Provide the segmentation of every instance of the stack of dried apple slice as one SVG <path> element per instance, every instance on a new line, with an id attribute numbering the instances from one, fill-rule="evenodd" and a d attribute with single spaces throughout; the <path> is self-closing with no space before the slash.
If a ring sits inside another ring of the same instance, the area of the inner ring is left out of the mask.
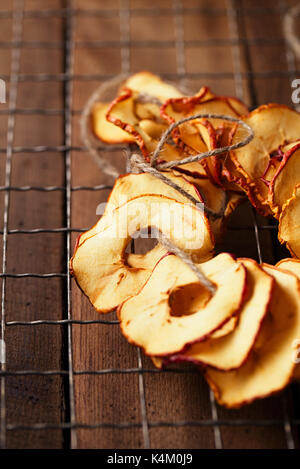
<path id="1" fill-rule="evenodd" d="M 287 259 L 274 266 L 261 264 L 246 258 L 236 259 L 226 252 L 213 257 L 215 244 L 220 238 L 228 217 L 246 195 L 261 213 L 279 218 L 279 239 L 285 242 L 294 255 L 300 256 L 298 215 L 300 194 L 300 167 L 297 159 L 300 155 L 300 115 L 288 107 L 274 104 L 263 106 L 250 113 L 245 105 L 235 98 L 215 95 L 205 86 L 194 96 L 186 97 L 175 87 L 149 72 L 142 72 L 129 77 L 121 86 L 113 103 L 96 103 L 91 117 L 94 134 L 105 143 L 136 143 L 147 163 L 162 135 L 172 123 L 196 114 L 220 114 L 242 119 L 253 128 L 255 135 L 250 144 L 237 150 L 183 165 L 177 164 L 171 169 L 161 171 L 161 175 L 169 180 L 169 184 L 149 173 L 122 175 L 116 181 L 103 214 L 97 224 L 78 238 L 69 267 L 78 284 L 99 313 L 106 313 L 117 309 L 121 330 L 128 341 L 142 348 L 159 368 L 174 362 L 192 362 L 201 368 L 219 403 L 229 407 L 237 407 L 281 390 L 293 379 L 300 377 L 299 367 L 296 363 L 297 341 L 300 337 L 300 261 Z M 180 160 L 187 156 L 236 143 L 244 137 L 244 130 L 234 123 L 220 119 L 197 118 L 176 127 L 158 158 L 160 162 Z M 169 239 L 171 243 L 187 254 L 212 288 L 205 286 L 192 268 L 159 243 L 144 255 L 128 253 L 127 247 L 137 231 L 153 229 Z"/>
<path id="2" fill-rule="evenodd" d="M 219 403 L 231 408 L 239 407 L 256 399 L 265 397 L 281 390 L 292 380 L 299 377 L 299 365 L 297 368 L 297 346 L 299 349 L 300 325 L 300 263 L 289 259 L 282 261 L 275 267 L 267 264 L 259 265 L 253 260 L 244 258 L 235 260 L 227 254 L 223 253 L 202 264 L 201 269 L 216 284 L 216 293 L 212 296 L 199 283 L 193 273 L 174 256 L 166 256 L 158 262 L 148 281 L 139 293 L 125 301 L 118 309 L 122 332 L 130 342 L 143 348 L 146 354 L 151 356 L 155 365 L 159 367 L 174 362 L 192 362 L 201 368 Z M 232 285 L 236 287 L 232 296 Z"/>

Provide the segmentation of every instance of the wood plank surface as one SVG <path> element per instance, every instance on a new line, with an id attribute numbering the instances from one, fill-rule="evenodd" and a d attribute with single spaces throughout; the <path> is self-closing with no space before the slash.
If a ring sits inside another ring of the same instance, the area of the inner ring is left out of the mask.
<path id="1" fill-rule="evenodd" d="M 238 88 L 235 72 L 241 72 L 240 91 L 248 105 L 253 106 L 270 101 L 277 101 L 291 105 L 290 78 L 277 73 L 266 78 L 263 73 L 286 70 L 288 66 L 282 31 L 282 15 L 278 8 L 283 3 L 265 0 L 236 2 L 236 6 L 253 10 L 246 15 L 240 10 L 237 19 L 237 32 L 230 27 L 230 1 L 184 0 L 184 8 L 194 10 L 183 13 L 184 38 L 188 41 L 215 39 L 228 41 L 207 46 L 194 45 L 186 48 L 183 63 L 188 77 L 184 84 L 196 92 L 202 85 L 209 85 L 216 93 L 235 95 Z M 134 424 L 131 428 L 77 429 L 78 448 L 142 448 L 144 444 L 142 429 L 138 425 L 142 421 L 138 373 L 94 375 L 93 371 L 109 369 L 124 370 L 138 367 L 137 349 L 126 342 L 116 325 L 91 324 L 73 326 L 73 362 L 75 373 L 75 410 L 77 423 Z M 87 41 L 119 41 L 120 35 L 119 0 L 76 0 L 74 7 L 79 10 L 74 19 L 74 50 L 72 102 L 72 168 L 72 186 L 93 186 L 113 183 L 100 170 L 88 153 L 80 150 L 79 114 L 90 95 L 100 83 L 87 75 L 118 75 L 122 70 L 120 47 L 87 47 Z M 153 427 L 157 422 L 196 421 L 212 418 L 209 390 L 201 375 L 193 367 L 180 367 L 178 372 L 153 373 L 153 364 L 147 357 L 142 357 L 142 367 L 150 371 L 143 374 L 146 408 L 151 448 L 215 448 L 214 428 L 194 425 Z M 180 58 L 176 43 L 178 39 L 172 0 L 131 0 L 130 33 L 130 72 L 147 69 L 159 74 L 176 75 Z M 7 423 L 31 424 L 40 422 L 58 424 L 68 420 L 67 378 L 59 376 L 6 376 Z M 286 414 L 299 416 L 299 408 L 295 408 L 293 399 L 299 391 L 294 387 L 283 394 L 259 402 L 240 410 L 230 411 L 217 407 L 218 417 L 227 420 L 248 419 L 249 426 L 221 426 L 221 437 L 224 448 L 286 448 L 287 441 L 283 426 L 254 426 L 253 420 L 282 419 Z M 8 326 L 6 332 L 8 370 L 66 370 L 67 329 L 59 325 Z M 24 321 L 66 318 L 66 279 L 57 278 L 47 279 L 6 279 L 6 321 Z M 61 233 L 8 234 L 7 271 L 11 273 L 33 272 L 37 273 L 66 272 L 66 236 Z M 64 56 L 63 43 L 66 21 L 61 15 L 47 16 L 40 18 L 25 16 L 22 38 L 27 41 L 55 42 L 51 47 L 34 46 L 21 48 L 21 74 L 60 74 L 64 72 Z M 9 229 L 59 228 L 65 226 L 65 192 L 10 191 Z M 13 154 L 11 186 L 65 186 L 64 154 L 55 150 L 41 153 L 23 152 Z M 64 145 L 63 116 L 59 111 L 56 115 L 16 114 L 13 146 Z M 17 109 L 64 109 L 63 83 L 59 80 L 43 81 L 21 81 L 18 85 Z M 258 255 L 250 205 L 245 204 L 235 212 L 219 249 L 258 259 Z M 107 199 L 109 191 L 77 190 L 72 192 L 72 248 L 79 233 L 75 230 L 91 227 L 97 220 L 96 207 Z M 44 431 L 7 431 L 7 447 L 60 448 L 69 445 L 69 433 L 57 429 Z M 100 318 L 72 280 L 72 318 L 78 320 L 92 320 Z M 274 242 L 269 230 L 259 230 L 264 262 L 273 262 L 287 253 Z M 63 0 L 25 0 L 25 10 L 62 9 L 67 5 Z M 0 74 L 10 75 L 11 48 L 0 48 Z M 12 39 L 12 19 L 0 19 L 0 42 Z M 113 162 L 121 172 L 125 171 L 124 152 L 107 152 L 102 155 Z M 6 147 L 7 115 L 0 114 L 0 148 Z M 137 41 L 168 40 L 168 47 L 136 47 Z M 5 153 L 0 152 L 0 184 L 4 185 Z M 257 45 L 253 39 L 277 39 L 276 44 Z M 106 14 L 88 16 L 84 13 L 91 9 L 105 10 Z M 217 8 L 212 16 L 194 11 L 198 8 L 207 9 Z M 229 40 L 237 37 L 244 38 L 238 45 L 230 46 Z M 162 14 L 149 14 L 154 8 L 164 8 Z M 136 243 L 139 252 L 145 252 L 149 247 Z M 14 6 L 10 1 L 5 3 L 5 11 Z M 299 441 L 298 429 L 293 429 L 295 440 Z M 3 191 L 0 191 L 0 205 L 4 206 Z M 271 223 L 258 217 L 258 224 Z M 192 74 L 204 74 L 205 78 L 193 77 Z M 114 313 L 104 319 L 115 319 Z M 235 61 L 237 52 L 241 61 Z"/>

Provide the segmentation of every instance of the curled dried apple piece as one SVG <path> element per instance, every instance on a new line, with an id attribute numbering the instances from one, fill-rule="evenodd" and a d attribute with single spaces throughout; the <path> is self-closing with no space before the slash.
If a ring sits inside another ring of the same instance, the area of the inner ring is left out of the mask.
<path id="1" fill-rule="evenodd" d="M 257 207 L 262 214 L 269 215 L 274 215 L 274 212 L 270 206 L 269 198 L 270 188 L 273 179 L 277 172 L 280 165 L 280 161 L 276 158 L 271 158 L 266 169 L 261 178 L 261 182 L 264 182 L 255 188 L 259 197 L 252 197 L 253 191 L 250 191 L 250 200 L 252 200 L 254 206 L 257 205 Z"/>
<path id="2" fill-rule="evenodd" d="M 212 336 L 205 341 L 191 346 L 186 352 L 171 357 L 170 361 L 188 361 L 200 365 L 207 365 L 222 370 L 230 370 L 238 368 L 246 361 L 254 344 L 267 310 L 271 298 L 273 285 L 273 278 L 262 269 L 254 260 L 248 259 L 238 259 L 246 269 L 247 273 L 247 295 L 239 313 L 236 317 L 237 321 L 234 325 L 235 327 L 222 335 Z"/>
<path id="3" fill-rule="evenodd" d="M 243 193 L 246 192 L 246 188 L 245 181 L 243 176 L 238 170 L 231 157 L 231 153 L 227 152 L 222 159 L 222 165 L 220 171 L 219 179 L 221 180 L 221 185 L 225 190 L 232 191 L 239 193 Z M 238 128 L 238 124 L 234 124 L 231 129 L 223 128 L 219 130 L 220 134 L 218 140 L 218 146 L 227 146 L 232 145 L 234 136 Z"/>
<path id="4" fill-rule="evenodd" d="M 149 154 L 155 149 L 157 142 L 163 132 L 167 129 L 167 125 L 160 121 L 159 112 L 159 105 L 154 105 L 157 109 L 158 115 L 157 117 L 158 121 L 153 120 L 152 125 L 149 121 L 149 119 L 141 118 L 137 115 L 135 106 L 139 97 L 138 93 L 127 88 L 123 88 L 120 94 L 110 105 L 106 115 L 107 120 L 132 136 L 139 147 L 146 160 L 149 160 Z"/>
<path id="5" fill-rule="evenodd" d="M 131 143 L 135 141 L 133 136 L 132 136 L 118 127 L 107 121 L 106 116 L 109 107 L 109 103 L 103 103 L 99 102 L 94 105 L 92 112 L 92 126 L 94 134 L 102 141 L 106 143 L 114 144 L 121 143 Z"/>
<path id="6" fill-rule="evenodd" d="M 282 207 L 291 197 L 295 187 L 300 181 L 300 140 L 294 144 L 289 145 L 284 154 L 282 160 L 278 165 L 278 168 L 271 182 L 269 190 L 269 202 L 274 213 L 277 218 L 279 217 Z M 300 135 L 300 128 L 299 133 Z"/>
<path id="7" fill-rule="evenodd" d="M 275 279 L 274 287 L 268 313 L 265 318 L 251 354 L 245 364 L 236 370 L 224 372 L 210 368 L 206 368 L 205 375 L 219 403 L 229 408 L 240 407 L 253 401 L 270 395 L 283 389 L 292 380 L 296 366 L 294 355 L 296 346 L 294 341 L 300 337 L 300 283 L 296 276 L 273 266 L 263 264 L 264 270 Z"/>
<path id="8" fill-rule="evenodd" d="M 244 300 L 246 283 L 246 275 L 245 268 L 227 253 L 223 253 L 210 260 L 199 265 L 199 267 L 204 274 L 217 288 L 213 296 L 200 282 L 195 273 L 176 256 L 167 256 L 159 262 L 141 291 L 135 296 L 128 299 L 118 309 L 118 316 L 120 320 L 122 333 L 130 342 L 143 348 L 146 354 L 157 356 L 168 356 L 181 351 L 189 344 L 198 341 L 203 340 L 219 328 L 236 313 Z M 235 295 L 232 294 L 230 285 L 235 285 Z"/>
<path id="9" fill-rule="evenodd" d="M 226 208 L 224 214 L 224 218 L 227 219 L 236 209 L 236 208 L 246 200 L 245 196 L 242 194 L 237 193 L 228 191 L 230 192 L 227 192 L 227 201 Z"/>
<path id="10" fill-rule="evenodd" d="M 292 196 L 283 207 L 281 214 L 279 218 L 278 238 L 281 243 L 286 243 L 286 245 L 293 257 L 300 258 L 300 183 L 295 188 Z"/>
<path id="11" fill-rule="evenodd" d="M 108 121 L 129 134 L 133 138 L 140 148 L 144 156 L 148 156 L 149 152 L 147 148 L 147 144 L 150 143 L 151 139 L 148 135 L 139 125 L 140 120 L 135 112 L 135 99 L 138 95 L 131 90 L 123 88 L 120 94 L 110 105 L 107 112 L 106 117 Z"/>
<path id="12" fill-rule="evenodd" d="M 125 249 L 136 232 L 152 227 L 157 228 L 178 247 L 188 253 L 197 261 L 211 257 L 214 243 L 209 224 L 203 211 L 194 206 L 181 203 L 167 197 L 155 195 L 145 195 L 132 199 L 115 209 L 103 223 L 101 218 L 96 227 L 97 234 L 86 238 L 82 244 L 76 246 L 75 252 L 70 262 L 70 268 L 78 284 L 97 310 L 104 313 L 114 309 L 129 296 L 136 294 L 148 278 L 157 261 L 166 252 L 159 245 L 144 256 L 131 254 L 129 266 Z M 135 267 L 134 262 L 136 255 L 140 267 Z M 146 262 L 144 266 L 141 266 L 143 258 Z"/>

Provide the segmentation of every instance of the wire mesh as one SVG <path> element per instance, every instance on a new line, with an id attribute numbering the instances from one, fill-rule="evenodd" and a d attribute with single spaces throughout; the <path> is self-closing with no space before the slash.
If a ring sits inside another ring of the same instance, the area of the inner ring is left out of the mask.
<path id="1" fill-rule="evenodd" d="M 299 72 L 291 51 L 286 49 L 288 70 L 254 71 L 247 57 L 248 48 L 252 45 L 272 46 L 285 43 L 281 38 L 247 38 L 244 32 L 242 37 L 240 22 L 243 17 L 261 15 L 282 15 L 288 6 L 281 0 L 277 6 L 244 8 L 234 0 L 227 0 L 226 8 L 210 7 L 186 7 L 181 0 L 173 0 L 171 8 L 132 8 L 128 0 L 121 0 L 118 9 L 76 9 L 72 0 L 68 0 L 63 9 L 24 10 L 23 0 L 16 0 L 12 11 L 0 11 L 0 18 L 11 18 L 13 23 L 13 36 L 11 41 L 0 41 L 0 49 L 12 49 L 11 74 L 1 76 L 10 83 L 8 108 L 0 111 L 0 115 L 8 115 L 7 146 L 0 149 L 6 156 L 4 185 L 0 189 L 4 194 L 2 271 L 0 275 L 2 283 L 1 318 L 1 339 L 5 340 L 6 329 L 16 327 L 61 326 L 64 336 L 64 362 L 67 369 L 39 370 L 32 369 L 7 370 L 5 364 L 1 365 L 0 447 L 6 447 L 7 432 L 25 430 L 39 431 L 60 429 L 67 433 L 64 445 L 77 448 L 77 429 L 114 428 L 118 429 L 137 428 L 142 431 L 144 448 L 151 447 L 151 429 L 162 427 L 208 427 L 213 429 L 215 448 L 223 448 L 221 426 L 283 427 L 288 449 L 297 445 L 291 428 L 300 424 L 300 420 L 289 415 L 283 395 L 284 419 L 264 419 L 220 418 L 213 396 L 210 393 L 211 418 L 190 420 L 148 421 L 144 376 L 148 374 L 192 374 L 195 370 L 176 368 L 162 371 L 144 367 L 140 350 L 137 348 L 136 367 L 97 369 L 74 369 L 72 330 L 73 325 L 108 327 L 119 324 L 115 319 L 80 320 L 72 318 L 71 285 L 68 263 L 71 253 L 71 234 L 86 231 L 83 227 L 76 228 L 71 225 L 71 197 L 73 192 L 88 191 L 104 191 L 112 187 L 107 184 L 88 186 L 82 185 L 72 186 L 72 151 L 85 152 L 85 147 L 72 145 L 72 116 L 80 114 L 80 109 L 72 111 L 72 88 L 74 81 L 101 81 L 112 78 L 112 74 L 77 74 L 73 72 L 74 47 L 120 49 L 121 71 L 129 74 L 131 70 L 131 50 L 135 48 L 152 47 L 158 48 L 167 47 L 174 48 L 176 55 L 176 72 L 160 73 L 163 77 L 183 82 L 189 79 L 234 79 L 236 97 L 245 98 L 243 82 L 246 78 L 253 107 L 257 102 L 255 80 L 268 77 L 294 78 Z M 140 422 L 101 422 L 85 423 L 77 420 L 76 411 L 74 376 L 100 375 L 138 375 Z M 63 376 L 67 383 L 65 420 L 59 423 L 7 423 L 6 400 L 6 379 L 10 376 Z M 17 279 L 36 278 L 40 279 L 59 278 L 63 279 L 65 303 L 63 319 L 14 320 L 9 322 L 6 318 L 6 301 L 7 279 Z M 63 234 L 65 238 L 65 270 L 61 272 L 38 273 L 34 272 L 7 272 L 7 242 L 9 236 L 25 234 L 36 235 L 41 233 Z M 32 191 L 39 193 L 63 193 L 65 207 L 64 226 L 56 228 L 9 229 L 9 211 L 12 193 Z M 64 154 L 65 185 L 49 186 L 17 186 L 12 184 L 12 155 L 21 153 L 38 154 L 58 151 Z M 62 145 L 14 146 L 15 120 L 17 115 L 62 115 L 64 124 L 64 140 Z M 62 82 L 64 98 L 63 109 L 18 108 L 17 103 L 18 83 L 27 82 Z M 222 72 L 188 72 L 186 65 L 186 49 L 212 46 L 231 47 L 234 71 Z M 56 48 L 63 50 L 64 62 L 63 73 L 51 74 L 43 73 L 29 74 L 20 72 L 21 49 L 36 47 L 46 49 Z M 73 41 L 74 23 L 81 17 L 120 18 L 120 41 Z M 184 19 L 186 15 L 203 15 L 212 16 L 227 15 L 230 39 L 185 40 Z M 174 40 L 131 40 L 130 18 L 146 18 L 172 15 L 174 25 Z M 46 17 L 62 18 L 64 22 L 64 39 L 59 41 L 26 41 L 22 39 L 23 18 L 42 18 Z M 255 236 L 258 260 L 263 261 L 263 250 L 260 238 L 262 231 L 273 233 L 277 228 L 273 224 L 259 223 L 254 210 L 252 210 L 253 224 L 246 229 Z M 109 152 L 118 152 L 122 147 L 118 146 L 107 148 L 100 145 L 99 149 Z M 241 47 L 246 55 L 247 70 L 243 69 L 241 59 Z M 231 229 L 241 230 L 246 228 L 236 226 Z"/>

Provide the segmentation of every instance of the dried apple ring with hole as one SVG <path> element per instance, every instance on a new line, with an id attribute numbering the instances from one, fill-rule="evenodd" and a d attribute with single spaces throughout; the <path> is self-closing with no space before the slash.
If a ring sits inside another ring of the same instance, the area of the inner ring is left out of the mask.
<path id="1" fill-rule="evenodd" d="M 101 220 L 98 224 L 99 232 L 91 237 L 86 238 L 82 244 L 77 246 L 74 254 L 70 262 L 70 269 L 80 287 L 98 311 L 104 313 L 113 310 L 129 296 L 137 294 L 150 275 L 156 263 L 167 252 L 158 245 L 144 256 L 131 254 L 129 263 L 126 248 L 135 233 L 148 228 L 154 227 L 159 230 L 179 248 L 188 253 L 194 260 L 199 261 L 212 257 L 214 242 L 208 221 L 202 210 L 195 206 L 181 203 L 167 197 L 155 195 L 144 195 L 130 200 L 126 203 L 118 207 L 110 214 L 108 223 L 103 227 Z M 134 266 L 137 258 L 139 267 Z"/>
<path id="2" fill-rule="evenodd" d="M 249 358 L 239 369 L 231 371 L 220 371 L 208 367 L 205 371 L 205 376 L 212 389 L 219 404 L 231 408 L 240 407 L 257 399 L 266 397 L 282 390 L 293 379 L 296 366 L 295 358 L 296 346 L 296 341 L 300 336 L 300 282 L 296 276 L 279 268 L 265 264 L 262 264 L 263 268 L 268 274 L 273 276 L 275 280 L 269 311 L 266 316 Z"/>
<path id="3" fill-rule="evenodd" d="M 238 368 L 246 361 L 255 341 L 263 320 L 267 312 L 271 298 L 274 279 L 268 274 L 252 259 L 238 259 L 247 270 L 247 295 L 245 301 L 236 317 L 235 327 L 222 336 L 212 336 L 205 341 L 191 346 L 186 352 L 170 357 L 171 362 L 189 361 L 198 365 L 207 365 L 222 370 L 229 370 Z"/>
<path id="4" fill-rule="evenodd" d="M 118 315 L 122 332 L 128 341 L 142 348 L 147 355 L 154 356 L 168 356 L 181 351 L 190 344 L 203 340 L 213 333 L 232 317 L 239 309 L 245 298 L 246 286 L 246 269 L 230 255 L 226 253 L 222 253 L 210 260 L 199 265 L 199 267 L 204 274 L 217 288 L 213 296 L 210 291 L 200 283 L 195 273 L 177 257 L 173 255 L 166 256 L 157 264 L 150 277 L 140 292 L 127 300 L 118 309 Z M 232 295 L 232 284 L 236 290 Z"/>

